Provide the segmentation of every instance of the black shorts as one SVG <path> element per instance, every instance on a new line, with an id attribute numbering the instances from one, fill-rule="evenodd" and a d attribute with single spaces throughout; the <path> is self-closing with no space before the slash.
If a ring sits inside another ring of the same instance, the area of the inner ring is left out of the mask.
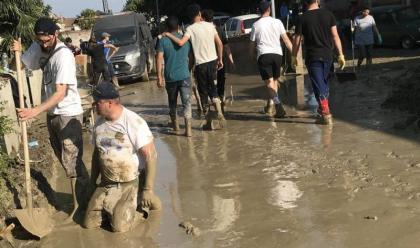
<path id="1" fill-rule="evenodd" d="M 258 64 L 260 73 L 262 80 L 267 80 L 271 78 L 277 79 L 280 77 L 280 73 L 282 61 L 282 56 L 278 54 L 264 54 L 259 56 L 258 60 Z"/>

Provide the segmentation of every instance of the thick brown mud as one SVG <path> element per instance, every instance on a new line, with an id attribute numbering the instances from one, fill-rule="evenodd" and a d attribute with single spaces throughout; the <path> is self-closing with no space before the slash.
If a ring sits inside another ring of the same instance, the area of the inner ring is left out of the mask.
<path id="1" fill-rule="evenodd" d="M 193 123 L 193 138 L 182 137 L 182 121 L 180 134 L 173 133 L 167 125 L 166 91 L 157 88 L 154 82 L 126 85 L 122 91 L 124 104 L 146 119 L 154 134 L 158 152 L 158 174 L 156 184 L 156 192 L 162 200 L 163 208 L 162 212 L 152 212 L 149 219 L 134 230 L 123 234 L 115 234 L 106 229 L 86 230 L 77 224 L 63 225 L 59 223 L 66 215 L 60 212 L 55 217 L 59 224 L 52 233 L 40 241 L 25 245 L 26 247 L 246 247 L 418 247 L 420 240 L 420 180 L 419 129 L 415 126 L 408 126 L 405 130 L 395 129 L 395 123 L 406 119 L 409 114 L 381 109 L 381 104 L 387 97 L 391 81 L 395 82 L 402 71 L 407 69 L 400 60 L 391 58 L 374 60 L 379 64 L 369 79 L 364 71 L 358 81 L 342 84 L 334 83 L 331 91 L 335 124 L 332 128 L 316 125 L 310 111 L 299 111 L 288 108 L 288 118 L 271 120 L 262 114 L 264 101 L 254 96 L 263 95 L 262 84 L 258 76 L 233 74 L 229 76 L 227 89 L 232 91 L 233 100 L 227 106 L 227 128 L 215 131 L 202 131 L 201 126 L 203 121 L 196 118 Z M 185 229 L 179 226 L 181 222 L 191 224 L 199 230 L 199 235 L 187 235 Z M 55 190 L 64 196 L 70 193 L 69 187 L 63 178 Z M 89 150 L 85 150 L 85 164 L 89 165 Z"/>

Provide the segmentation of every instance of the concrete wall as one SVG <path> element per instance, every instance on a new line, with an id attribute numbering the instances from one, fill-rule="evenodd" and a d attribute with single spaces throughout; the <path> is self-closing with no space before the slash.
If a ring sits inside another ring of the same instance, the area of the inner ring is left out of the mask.
<path id="1" fill-rule="evenodd" d="M 10 134 L 5 135 L 4 137 L 0 137 L 0 149 L 10 155 L 15 154 L 19 151 L 20 137 L 20 129 L 18 121 L 12 94 L 11 86 L 9 80 L 0 76 L 0 95 L 1 103 L 4 109 L 1 113 L 0 111 L 0 116 L 7 116 L 12 122 L 13 127 L 14 131 Z"/>

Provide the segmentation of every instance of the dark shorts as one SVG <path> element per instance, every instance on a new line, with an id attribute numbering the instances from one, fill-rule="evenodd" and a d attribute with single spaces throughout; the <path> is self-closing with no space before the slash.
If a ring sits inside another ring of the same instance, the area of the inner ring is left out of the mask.
<path id="1" fill-rule="evenodd" d="M 213 99 L 218 97 L 217 88 L 217 61 L 215 60 L 206 63 L 195 66 L 195 72 L 194 72 L 196 79 L 202 105 L 207 107 L 208 103 L 208 97 Z"/>
<path id="2" fill-rule="evenodd" d="M 258 65 L 260 73 L 262 80 L 267 80 L 271 78 L 277 79 L 280 77 L 280 73 L 282 61 L 282 56 L 278 54 L 264 54 L 258 57 Z"/>

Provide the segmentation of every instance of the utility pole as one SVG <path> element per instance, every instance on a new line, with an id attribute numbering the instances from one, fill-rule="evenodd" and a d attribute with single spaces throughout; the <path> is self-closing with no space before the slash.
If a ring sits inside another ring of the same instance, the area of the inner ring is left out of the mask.
<path id="1" fill-rule="evenodd" d="M 276 18 L 275 4 L 275 0 L 271 0 L 271 9 L 272 17 L 275 18 Z"/>
<path id="2" fill-rule="evenodd" d="M 110 14 L 110 10 L 108 6 L 108 1 L 106 0 L 102 0 L 103 5 L 103 9 L 104 13 L 109 14 Z"/>
<path id="3" fill-rule="evenodd" d="M 159 0 L 155 0 L 156 6 L 156 22 L 159 28 L 160 20 L 159 5 Z"/>

